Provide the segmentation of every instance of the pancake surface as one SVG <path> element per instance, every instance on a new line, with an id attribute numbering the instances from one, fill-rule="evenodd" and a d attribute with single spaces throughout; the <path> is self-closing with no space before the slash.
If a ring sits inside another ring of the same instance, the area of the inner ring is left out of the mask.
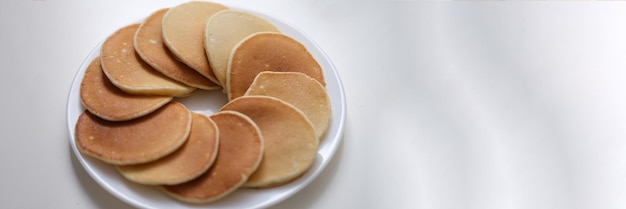
<path id="1" fill-rule="evenodd" d="M 75 131 L 75 138 L 77 146 L 81 152 L 94 157 L 108 163 L 116 165 L 122 165 L 143 163 L 156 160 L 175 151 L 186 141 L 190 131 L 191 121 L 191 115 L 184 105 L 177 102 L 170 102 L 152 113 L 142 117 L 127 121 L 115 122 L 104 120 L 86 111 L 81 114 L 77 121 Z"/>
<path id="2" fill-rule="evenodd" d="M 149 114 L 172 100 L 172 96 L 143 96 L 127 94 L 116 87 L 110 82 L 103 72 L 100 63 L 100 58 L 96 57 L 89 65 L 86 69 L 80 88 L 80 97 L 82 105 L 90 112 L 101 118 L 112 121 L 121 121 L 133 119 Z"/>
<path id="3" fill-rule="evenodd" d="M 68 120 L 75 120 L 73 148 L 78 148 L 82 157 L 88 155 L 111 165 L 127 180 L 141 184 L 154 185 L 172 197 L 183 202 L 200 203 L 213 202 L 230 194 L 241 187 L 265 188 L 286 184 L 306 173 L 317 160 L 317 150 L 320 143 L 316 127 L 302 110 L 308 107 L 297 107 L 287 101 L 295 91 L 307 91 L 280 83 L 268 85 L 263 83 L 273 79 L 265 76 L 256 84 L 255 78 L 269 72 L 283 73 L 302 72 L 324 89 L 324 78 L 321 68 L 312 55 L 318 56 L 317 50 L 311 55 L 302 44 L 290 37 L 280 34 L 277 28 L 267 21 L 245 12 L 232 10 L 216 3 L 191 1 L 170 9 L 161 9 L 151 14 L 141 24 L 127 26 L 116 31 L 100 45 L 100 56 L 90 64 L 101 66 L 99 78 L 84 70 L 83 82 L 90 80 L 107 80 L 112 88 L 134 99 L 158 97 L 168 99 L 160 103 L 141 107 L 134 110 L 130 105 L 105 96 L 102 89 L 91 89 L 84 102 L 82 92 L 71 91 L 73 98 L 78 92 L 84 108 L 79 110 L 82 115 L 68 114 Z M 224 108 L 210 117 L 192 112 L 184 106 L 214 112 L 213 108 L 225 104 L 223 95 L 215 102 L 209 99 L 219 92 L 200 91 L 197 95 L 186 98 L 172 98 L 190 96 L 196 88 L 212 89 L 223 88 L 226 97 L 232 95 L 226 91 L 231 76 L 229 64 L 236 48 L 240 50 L 237 66 L 241 69 L 261 67 L 259 72 L 236 71 L 233 81 L 251 78 L 247 87 L 240 89 L 238 98 L 229 98 L 231 111 Z M 170 89 L 156 88 L 153 81 L 145 88 L 123 86 L 124 82 L 141 83 L 153 76 L 138 75 L 129 69 L 142 69 L 183 87 Z M 149 195 L 152 200 L 169 204 L 170 200 L 139 191 L 151 188 L 129 184 L 117 176 L 103 180 L 123 183 L 131 192 L 141 196 Z M 250 189 L 246 189 L 235 195 L 235 199 L 252 203 L 259 200 L 257 194 L 249 195 Z M 204 21 L 201 28 L 200 43 L 189 35 L 190 24 Z M 194 63 L 183 61 L 188 54 L 208 63 L 208 69 L 193 69 Z M 267 150 L 263 132 L 252 118 L 240 112 L 246 112 L 262 123 L 271 144 Z M 89 107 L 92 100 L 112 114 L 122 115 L 107 116 Z M 172 39 L 194 47 L 194 52 L 184 51 L 186 47 L 175 48 Z M 225 199 L 212 206 L 232 206 L 232 199 Z M 212 59 L 221 59 L 220 69 L 214 69 Z M 208 18 L 200 18 L 194 13 L 213 12 Z M 279 188 L 252 192 L 262 194 L 276 192 Z M 201 150 L 208 144 L 214 145 L 213 152 Z M 186 133 L 183 133 L 185 118 L 189 118 Z M 197 46 L 201 46 L 202 55 L 195 56 Z M 286 30 L 290 28 L 276 20 L 277 25 Z M 203 207 L 212 205 L 192 205 L 183 203 L 182 206 Z M 204 145 L 192 145 L 193 141 L 203 141 Z M 304 104 L 310 95 L 301 95 Z M 201 128 L 196 121 L 205 121 Z M 142 100 L 131 105 L 144 104 Z M 95 169 L 96 178 L 101 169 Z M 288 189 L 298 183 L 284 187 Z M 209 26 L 211 19 L 216 22 Z M 199 77 L 200 82 L 193 83 Z M 217 54 L 218 58 L 210 58 Z"/>
<path id="4" fill-rule="evenodd" d="M 272 33 L 260 32 L 249 36 L 235 46 L 230 56 L 227 71 L 227 85 L 226 89 L 230 100 L 234 99 L 243 95 L 253 81 L 257 74 L 263 71 L 290 72 L 302 72 L 315 79 L 325 86 L 325 83 L 322 70 L 320 66 L 317 62 L 302 44 L 290 37 L 279 33 Z"/>
<path id="5" fill-rule="evenodd" d="M 203 42 L 205 25 L 210 17 L 219 11 L 228 9 L 228 7 L 213 2 L 191 1 L 176 6 L 170 9 L 164 16 L 162 22 L 162 31 L 164 40 L 166 45 L 175 56 L 184 63 L 209 79 L 215 83 L 219 83 L 211 68 L 205 51 Z"/>
<path id="6" fill-rule="evenodd" d="M 218 81 L 224 86 L 226 85 L 226 74 L 229 57 L 234 46 L 248 36 L 257 32 L 279 32 L 275 26 L 265 20 L 247 12 L 235 10 L 223 10 L 212 16 L 207 22 L 204 34 L 204 42 L 207 55 L 212 69 Z"/>
<path id="7" fill-rule="evenodd" d="M 163 43 L 162 32 L 162 17 L 169 9 L 165 8 L 157 11 L 153 13 L 140 25 L 135 34 L 134 39 L 134 46 L 137 52 L 144 61 L 156 70 L 168 77 L 189 86 L 207 90 L 219 89 L 221 87 L 205 77 L 183 63 L 178 61 L 175 57 Z"/>
<path id="8" fill-rule="evenodd" d="M 295 72 L 263 72 L 259 73 L 246 93 L 245 96 L 259 95 L 275 97 L 293 105 L 304 113 L 312 123 L 315 129 L 317 138 L 320 139 L 327 129 L 330 119 L 330 103 L 325 88 L 319 82 L 303 73 Z"/>
<path id="9" fill-rule="evenodd" d="M 184 96 L 189 94 L 195 90 L 195 88 L 184 85 L 167 77 L 153 69 L 140 58 L 135 51 L 133 42 L 134 36 L 139 24 L 133 24 L 120 29 L 106 39 L 102 45 L 101 50 L 101 65 L 106 75 L 115 86 L 126 92 L 131 94 L 150 95 Z"/>
<path id="10" fill-rule="evenodd" d="M 312 164 L 316 156 L 318 145 L 318 140 L 315 136 L 315 132 L 311 123 L 302 112 L 291 105 L 283 101 L 272 97 L 262 96 L 244 96 L 234 100 L 222 107 L 222 111 L 229 110 L 239 112 L 251 118 L 258 126 L 263 136 L 265 147 L 261 164 L 244 185 L 248 187 L 271 187 L 287 183 L 303 174 Z"/>
<path id="11" fill-rule="evenodd" d="M 219 133 L 217 127 L 213 121 L 206 116 L 200 114 L 192 113 L 192 123 L 190 133 L 188 139 L 181 147 L 171 154 L 157 160 L 143 164 L 117 166 L 118 171 L 126 178 L 137 183 L 153 185 L 169 185 L 182 183 L 197 177 L 205 172 L 213 163 L 217 154 L 219 142 Z"/>
<path id="12" fill-rule="evenodd" d="M 214 201 L 223 197 L 232 192 L 242 185 L 247 179 L 249 175 L 257 169 L 262 158 L 263 154 L 264 144 L 262 136 L 258 128 L 253 121 L 246 116 L 240 113 L 229 111 L 215 113 L 210 118 L 214 120 L 217 125 L 220 135 L 220 144 L 217 158 L 211 168 L 205 173 L 199 177 L 191 181 L 182 184 L 162 187 L 164 191 L 175 198 L 186 202 L 201 203 Z"/>

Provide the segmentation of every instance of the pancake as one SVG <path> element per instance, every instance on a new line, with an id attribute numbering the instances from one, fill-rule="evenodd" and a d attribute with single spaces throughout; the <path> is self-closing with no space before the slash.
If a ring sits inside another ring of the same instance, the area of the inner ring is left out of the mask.
<path id="1" fill-rule="evenodd" d="M 191 121 L 191 115 L 184 105 L 177 102 L 171 102 L 152 113 L 139 118 L 127 121 L 115 122 L 104 120 L 86 111 L 81 114 L 76 122 L 75 135 L 76 145 L 82 153 L 89 155 L 108 163 L 116 165 L 123 165 L 144 163 L 156 160 L 169 154 L 175 151 L 186 141 L 190 131 Z"/>
<path id="2" fill-rule="evenodd" d="M 192 113 L 192 123 L 190 133 L 186 142 L 178 149 L 173 153 L 157 160 L 143 164 L 117 166 L 118 171 L 127 179 L 138 183 L 152 185 L 168 185 L 179 184 L 193 179 L 204 173 L 212 164 L 217 154 L 219 142 L 219 133 L 217 127 L 213 121 L 206 116 Z"/>
<path id="3" fill-rule="evenodd" d="M 260 72 L 257 76 L 247 91 L 245 95 L 259 95 L 275 97 L 293 105 L 303 112 L 313 124 L 316 133 L 316 137 L 320 139 L 327 129 L 330 121 L 330 103 L 325 88 L 316 80 L 302 73 L 296 72 Z"/>
<path id="4" fill-rule="evenodd" d="M 281 100 L 272 97 L 262 96 L 244 96 L 236 99 L 226 104 L 220 111 L 236 111 L 248 116 L 255 122 L 261 131 L 264 140 L 265 146 L 262 162 L 257 169 L 248 179 L 244 186 L 249 187 L 269 187 L 281 185 L 290 182 L 303 174 L 312 164 L 316 156 L 318 145 L 318 140 L 315 136 L 315 132 L 311 123 L 303 113 L 293 106 Z"/>
<path id="5" fill-rule="evenodd" d="M 302 44 L 290 37 L 279 33 L 272 33 L 260 32 L 249 36 L 235 46 L 229 58 L 229 62 L 227 70 L 227 82 L 226 87 L 229 100 L 232 100 L 243 95 L 253 81 L 257 74 L 263 71 L 290 72 L 302 72 L 317 80 L 325 87 L 325 84 L 322 70 L 320 66 L 317 62 Z"/>
<path id="6" fill-rule="evenodd" d="M 134 119 L 143 116 L 152 112 L 166 104 L 173 99 L 171 96 L 147 96 L 131 95 L 124 92 L 113 85 L 103 73 L 100 63 L 100 58 L 96 57 L 89 65 L 86 69 L 80 87 L 80 99 L 83 106 L 91 113 L 103 119 L 113 121 L 121 121 Z"/>
<path id="7" fill-rule="evenodd" d="M 182 201 L 196 203 L 212 202 L 221 198 L 229 194 L 239 188 L 257 168 L 262 159 L 264 143 L 260 131 L 254 122 L 246 116 L 240 113 L 229 111 L 223 111 L 215 114 L 210 117 L 217 125 L 220 135 L 220 144 L 217 158 L 211 168 L 205 173 L 199 177 L 191 181 L 182 184 L 162 187 L 165 192 L 173 197 Z"/>
<path id="8" fill-rule="evenodd" d="M 209 79 L 215 83 L 219 83 L 210 66 L 204 47 L 204 31 L 206 23 L 210 17 L 219 11 L 228 9 L 228 7 L 213 2 L 195 1 L 191 1 L 176 6 L 170 9 L 164 16 L 162 22 L 162 32 L 165 44 L 178 59 Z"/>
<path id="9" fill-rule="evenodd" d="M 135 49 L 142 59 L 153 68 L 168 77 L 189 86 L 207 90 L 219 89 L 221 87 L 205 77 L 183 63 L 179 62 L 176 58 L 163 43 L 161 22 L 163 16 L 169 9 L 165 8 L 157 11 L 153 13 L 140 25 L 135 34 L 134 39 L 134 45 Z"/>
<path id="10" fill-rule="evenodd" d="M 167 77 L 153 69 L 140 58 L 135 51 L 133 41 L 133 37 L 140 24 L 133 24 L 120 29 L 106 39 L 102 45 L 101 50 L 101 65 L 106 75 L 115 86 L 130 94 L 151 95 L 184 96 L 189 94 L 195 90 L 195 88 L 184 85 Z"/>
<path id="11" fill-rule="evenodd" d="M 204 34 L 204 42 L 206 51 L 210 65 L 218 81 L 225 87 L 226 81 L 226 72 L 228 63 L 228 59 L 233 48 L 236 44 L 240 42 L 246 37 L 257 32 L 279 32 L 275 26 L 263 19 L 247 12 L 235 10 L 223 10 L 212 16 L 207 22 Z"/>

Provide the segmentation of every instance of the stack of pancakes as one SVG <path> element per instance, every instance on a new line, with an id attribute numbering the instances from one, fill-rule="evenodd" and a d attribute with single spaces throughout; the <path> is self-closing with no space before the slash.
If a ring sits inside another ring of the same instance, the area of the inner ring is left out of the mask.
<path id="1" fill-rule="evenodd" d="M 200 203 L 215 201 L 242 187 L 263 188 L 284 185 L 304 174 L 314 161 L 319 143 L 330 122 L 330 106 L 321 67 L 300 42 L 279 32 L 277 28 L 267 21 L 250 13 L 231 9 L 223 5 L 210 2 L 192 1 L 154 12 L 140 24 L 133 24 L 117 30 L 103 42 L 99 57 L 93 60 L 86 69 L 80 88 L 80 98 L 85 110 L 76 121 L 75 138 L 80 152 L 115 166 L 123 177 L 137 183 L 156 186 L 174 198 L 185 202 Z M 195 91 L 221 89 L 228 96 L 229 102 L 213 115 L 205 115 L 191 111 L 175 99 L 191 95 Z"/>

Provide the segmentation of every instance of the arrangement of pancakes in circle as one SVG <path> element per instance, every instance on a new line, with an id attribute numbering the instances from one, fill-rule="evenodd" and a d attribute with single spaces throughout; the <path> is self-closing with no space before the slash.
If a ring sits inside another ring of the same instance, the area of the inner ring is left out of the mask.
<path id="1" fill-rule="evenodd" d="M 303 44 L 291 37 L 282 33 L 271 23 L 253 14 L 233 9 L 215 2 L 191 1 L 169 8 L 164 8 L 148 15 L 142 23 L 125 26 L 112 33 L 102 44 L 99 56 L 90 62 L 80 83 L 80 101 L 84 109 L 75 125 L 74 141 L 80 152 L 114 166 L 121 176 L 134 183 L 154 186 L 176 200 L 192 203 L 206 203 L 218 200 L 241 188 L 268 188 L 288 184 L 306 173 L 316 158 L 319 144 L 329 126 L 331 111 L 322 69 Z M 192 95 L 197 91 L 222 91 L 229 101 L 213 114 L 207 115 L 189 110 L 179 99 Z"/>

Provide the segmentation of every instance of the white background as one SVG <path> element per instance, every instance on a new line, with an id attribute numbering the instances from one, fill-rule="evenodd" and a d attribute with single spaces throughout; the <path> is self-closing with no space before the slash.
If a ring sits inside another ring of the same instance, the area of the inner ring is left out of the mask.
<path id="1" fill-rule="evenodd" d="M 343 142 L 327 169 L 309 186 L 275 208 L 362 208 L 485 209 L 626 208 L 626 2 L 445 2 L 312 0 L 302 1 L 271 0 L 267 1 L 220 1 L 265 13 L 291 23 L 312 37 L 333 61 L 343 80 L 348 102 L 348 115 Z M 127 1 L 9 0 L 0 2 L 0 86 L 2 97 L 0 105 L 0 208 L 126 208 L 130 207 L 102 189 L 87 175 L 70 150 L 65 114 L 66 100 L 74 74 L 92 48 L 114 31 L 161 8 L 174 6 L 184 1 Z"/>

